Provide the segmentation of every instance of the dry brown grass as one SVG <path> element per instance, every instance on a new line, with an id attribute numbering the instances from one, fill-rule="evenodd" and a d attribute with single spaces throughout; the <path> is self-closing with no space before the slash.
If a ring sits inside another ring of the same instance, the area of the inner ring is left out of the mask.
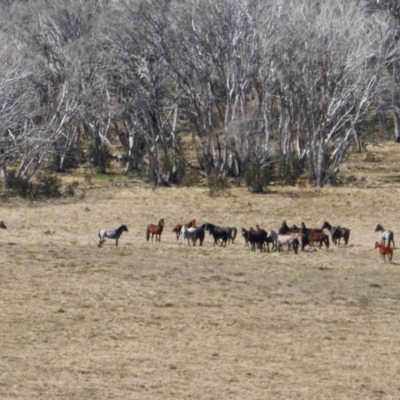
<path id="1" fill-rule="evenodd" d="M 367 155 L 353 156 L 342 169 L 344 175 L 354 175 L 357 183 L 352 187 L 326 188 L 320 194 L 309 188 L 278 188 L 266 195 L 251 195 L 244 189 L 232 189 L 228 198 L 209 198 L 206 189 L 169 188 L 153 191 L 129 180 L 118 186 L 111 182 L 87 187 L 85 198 L 37 204 L 14 201 L 1 204 L 1 216 L 9 228 L 1 232 L 0 307 L 0 399 L 167 399 L 284 399 L 293 398 L 316 399 L 387 399 L 400 397 L 400 318 L 400 258 L 395 250 L 393 264 L 381 264 L 378 252 L 372 249 L 377 235 L 372 231 L 378 222 L 398 233 L 400 218 L 398 213 L 400 149 L 390 144 L 381 147 L 370 147 Z M 259 224 L 266 229 L 277 228 L 284 218 L 290 224 L 305 221 L 308 226 L 320 226 L 324 220 L 352 228 L 349 246 L 299 254 L 253 253 L 244 248 L 241 238 L 226 248 L 213 248 L 208 235 L 203 248 L 188 248 L 177 242 L 172 231 L 174 224 L 191 219 L 247 227 Z M 109 239 L 102 249 L 97 248 L 99 228 L 115 228 L 124 222 L 130 230 L 122 235 L 118 249 Z M 162 217 L 167 221 L 161 243 L 145 243 L 145 227 Z M 381 162 L 371 162 L 372 158 L 389 160 L 390 170 Z"/>

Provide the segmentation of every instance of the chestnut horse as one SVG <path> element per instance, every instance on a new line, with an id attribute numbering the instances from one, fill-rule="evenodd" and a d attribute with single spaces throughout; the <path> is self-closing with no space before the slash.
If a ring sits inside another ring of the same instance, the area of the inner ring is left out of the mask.
<path id="1" fill-rule="evenodd" d="M 386 254 L 388 257 L 390 263 L 392 261 L 393 253 L 393 248 L 389 246 L 386 246 L 377 242 L 375 244 L 375 249 L 378 248 L 381 256 L 381 258 L 385 263 L 386 261 Z"/>
<path id="2" fill-rule="evenodd" d="M 153 242 L 153 240 L 154 234 L 156 237 L 156 241 L 161 241 L 161 236 L 164 226 L 164 219 L 160 219 L 158 225 L 150 224 L 147 226 L 146 239 L 148 241 L 150 237 L 150 233 L 151 234 L 151 238 Z"/>
<path id="3" fill-rule="evenodd" d="M 195 228 L 197 227 L 196 220 L 192 220 L 186 224 L 182 225 L 183 224 L 177 224 L 172 231 L 173 232 L 176 234 L 176 238 L 178 241 L 181 234 L 182 227 L 185 226 L 186 228 L 190 228 L 191 227 Z"/>

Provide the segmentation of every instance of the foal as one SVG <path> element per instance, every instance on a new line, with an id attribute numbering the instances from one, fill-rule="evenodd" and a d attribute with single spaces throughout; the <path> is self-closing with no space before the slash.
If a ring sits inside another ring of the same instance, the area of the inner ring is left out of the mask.
<path id="1" fill-rule="evenodd" d="M 116 241 L 116 246 L 118 246 L 118 240 L 124 231 L 128 231 L 126 225 L 121 225 L 120 227 L 114 230 L 108 230 L 104 229 L 99 232 L 99 236 L 100 240 L 98 246 L 98 247 L 102 247 L 103 241 L 104 243 L 105 238 L 115 239 Z"/>
<path id="2" fill-rule="evenodd" d="M 378 248 L 379 248 L 379 252 L 381 256 L 381 260 L 382 258 L 384 262 L 386 262 L 386 258 L 385 260 L 386 254 L 388 257 L 390 263 L 392 261 L 393 253 L 393 248 L 389 247 L 391 246 L 386 246 L 377 242 L 375 244 L 375 249 Z"/>

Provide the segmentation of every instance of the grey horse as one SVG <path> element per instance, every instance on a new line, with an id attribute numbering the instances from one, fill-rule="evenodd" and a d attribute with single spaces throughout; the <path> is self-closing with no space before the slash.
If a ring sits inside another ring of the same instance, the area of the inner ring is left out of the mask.
<path id="1" fill-rule="evenodd" d="M 103 241 L 104 243 L 105 238 L 115 239 L 116 241 L 116 246 L 118 246 L 118 240 L 123 232 L 128 230 L 128 229 L 125 224 L 120 226 L 120 227 L 114 230 L 108 230 L 104 229 L 99 232 L 99 236 L 100 240 L 98 246 L 98 247 L 102 247 Z"/>
<path id="2" fill-rule="evenodd" d="M 379 237 L 381 244 L 382 244 L 386 245 L 385 242 L 387 241 L 387 246 L 390 246 L 391 243 L 393 243 L 393 248 L 395 248 L 394 237 L 394 233 L 390 230 L 385 230 L 382 225 L 378 224 L 375 229 L 375 232 L 379 232 Z"/>

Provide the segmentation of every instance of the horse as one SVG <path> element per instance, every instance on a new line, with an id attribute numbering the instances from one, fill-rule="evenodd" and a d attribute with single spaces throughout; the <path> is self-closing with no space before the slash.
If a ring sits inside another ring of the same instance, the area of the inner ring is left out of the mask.
<path id="1" fill-rule="evenodd" d="M 177 224 L 172 231 L 173 232 L 176 234 L 176 238 L 178 241 L 181 233 L 181 232 L 183 224 Z M 188 228 L 192 227 L 196 228 L 197 227 L 196 220 L 192 220 L 186 224 L 183 225 L 187 227 Z"/>
<path id="2" fill-rule="evenodd" d="M 288 232 L 300 230 L 297 227 L 294 229 L 293 230 L 287 225 L 286 220 L 283 220 L 281 226 L 278 230 L 278 234 L 284 235 L 288 233 Z"/>
<path id="3" fill-rule="evenodd" d="M 321 228 L 322 229 L 328 229 L 331 235 L 332 242 L 336 245 L 340 246 L 340 242 L 343 237 L 344 240 L 345 245 L 347 245 L 349 240 L 350 233 L 350 229 L 338 226 L 334 227 L 331 225 L 326 221 L 325 220 Z"/>
<path id="4" fill-rule="evenodd" d="M 198 239 L 199 241 L 199 246 L 202 246 L 203 243 L 205 238 L 205 228 L 206 224 L 201 225 L 203 226 L 197 227 L 195 229 L 195 237 L 193 241 L 193 243 L 194 247 L 197 241 Z"/>
<path id="5" fill-rule="evenodd" d="M 310 246 L 313 245 L 315 249 L 315 243 L 319 243 L 319 248 L 321 248 L 323 243 L 325 244 L 327 249 L 329 249 L 329 244 L 330 246 L 329 240 L 329 236 L 326 234 L 322 232 L 320 232 L 310 231 L 308 235 L 308 243 Z"/>
<path id="6" fill-rule="evenodd" d="M 249 231 L 244 228 L 240 229 L 242 230 L 242 236 L 244 239 L 245 244 L 245 248 L 249 247 Z"/>
<path id="7" fill-rule="evenodd" d="M 381 260 L 383 260 L 386 264 L 386 255 L 388 256 L 389 262 L 392 262 L 393 252 L 393 248 L 389 247 L 391 246 L 386 246 L 377 242 L 376 241 L 374 249 L 378 248 L 381 256 Z"/>
<path id="8" fill-rule="evenodd" d="M 281 248 L 284 244 L 288 246 L 288 252 L 292 246 L 295 255 L 298 253 L 298 248 L 300 243 L 298 238 L 290 235 L 286 235 L 278 234 L 274 231 L 273 230 L 269 231 L 268 236 L 270 238 L 274 241 L 277 251 L 280 252 Z"/>
<path id="9" fill-rule="evenodd" d="M 301 247 L 301 250 L 304 251 L 305 246 L 309 244 L 307 233 L 309 232 L 303 232 L 301 228 L 299 228 L 295 225 L 293 225 L 290 229 L 285 220 L 284 220 L 281 225 L 281 226 L 278 231 L 278 234 L 283 235 L 288 235 L 297 238 Z"/>
<path id="10" fill-rule="evenodd" d="M 3 229 L 7 229 L 7 228 L 3 221 L 0 221 L 0 228 Z"/>
<path id="11" fill-rule="evenodd" d="M 116 241 L 116 246 L 118 246 L 118 241 L 120 237 L 124 231 L 128 231 L 128 229 L 125 224 L 120 226 L 120 227 L 114 230 L 108 230 L 104 229 L 100 231 L 99 232 L 99 238 L 100 238 L 99 242 L 98 247 L 102 247 L 103 241 L 104 243 L 105 238 L 115 239 Z"/>
<path id="12" fill-rule="evenodd" d="M 233 245 L 235 239 L 237 235 L 237 228 L 235 227 L 231 227 L 227 226 L 229 227 L 224 227 L 228 232 L 228 241 L 231 241 Z"/>
<path id="13" fill-rule="evenodd" d="M 393 248 L 395 248 L 394 237 L 394 233 L 390 230 L 385 230 L 382 225 L 378 224 L 375 229 L 375 232 L 379 232 L 379 237 L 381 244 L 385 245 L 386 240 L 389 247 L 392 242 L 393 244 Z"/>
<path id="14" fill-rule="evenodd" d="M 210 236 L 211 234 L 214 238 L 214 242 L 213 247 L 217 244 L 219 244 L 219 240 L 221 240 L 221 242 L 220 246 L 224 245 L 225 246 L 229 239 L 231 234 L 230 230 L 226 229 L 226 227 L 219 227 L 214 225 L 210 223 L 206 223 L 204 229 L 208 231 Z"/>
<path id="15" fill-rule="evenodd" d="M 184 225 L 183 225 L 181 229 L 181 232 L 183 239 L 184 244 L 186 239 L 188 243 L 188 246 L 190 246 L 190 241 L 194 242 L 193 243 L 194 246 L 195 244 L 196 230 L 197 229 L 192 227 L 188 228 Z"/>
<path id="16" fill-rule="evenodd" d="M 267 241 L 267 233 L 264 229 L 255 230 L 252 228 L 248 231 L 248 240 L 250 244 L 252 252 L 253 251 L 255 251 L 256 244 L 260 251 L 260 252 L 263 251 L 264 247 L 264 243 L 268 242 Z M 268 247 L 268 252 L 269 250 L 269 245 Z"/>
<path id="17" fill-rule="evenodd" d="M 151 233 L 151 238 L 153 242 L 153 240 L 154 234 L 156 237 L 156 241 L 161 241 L 161 236 L 164 226 L 164 219 L 160 219 L 160 220 L 158 223 L 158 225 L 150 224 L 147 227 L 146 236 L 146 240 L 149 241 L 150 235 Z"/>

